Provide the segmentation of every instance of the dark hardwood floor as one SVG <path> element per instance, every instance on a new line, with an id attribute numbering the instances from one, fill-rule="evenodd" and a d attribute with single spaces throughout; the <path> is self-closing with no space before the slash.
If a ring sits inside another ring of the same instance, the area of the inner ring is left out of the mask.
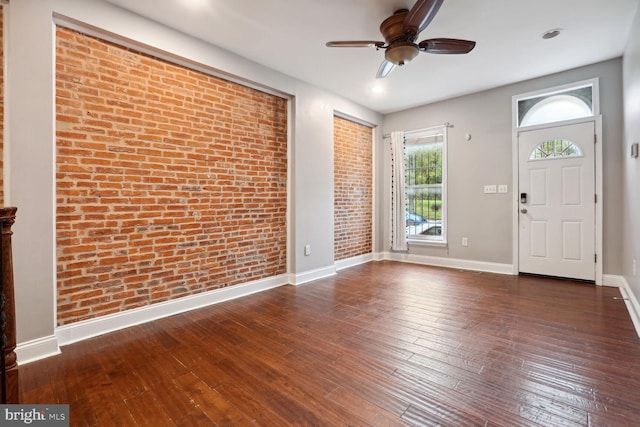
<path id="1" fill-rule="evenodd" d="M 375 262 L 341 271 L 337 276 L 294 287 L 287 286 L 131 328 L 64 347 L 61 355 L 20 367 L 24 403 L 69 403 L 72 426 L 232 426 L 236 425 L 285 426 L 395 426 L 404 425 L 491 426 L 640 426 L 640 341 L 617 289 L 552 279 L 495 275 L 388 262 Z"/>

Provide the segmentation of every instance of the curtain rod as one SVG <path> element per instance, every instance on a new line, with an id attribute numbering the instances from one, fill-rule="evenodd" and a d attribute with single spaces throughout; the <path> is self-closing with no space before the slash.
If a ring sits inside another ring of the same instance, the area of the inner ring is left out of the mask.
<path id="1" fill-rule="evenodd" d="M 426 128 L 408 131 L 405 132 L 405 134 L 417 133 L 420 132 L 427 131 L 438 128 L 442 126 L 449 128 L 453 128 L 455 126 L 449 122 L 445 122 L 443 125 L 439 126 L 434 126 Z M 384 135 L 383 133 L 383 138 L 387 138 L 391 137 L 391 133 L 385 133 Z"/>

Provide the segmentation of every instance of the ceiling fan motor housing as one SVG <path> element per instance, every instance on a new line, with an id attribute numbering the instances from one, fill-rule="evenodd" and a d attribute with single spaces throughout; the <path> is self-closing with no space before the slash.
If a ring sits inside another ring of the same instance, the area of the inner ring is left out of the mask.
<path id="1" fill-rule="evenodd" d="M 414 42 L 410 34 L 407 34 L 405 27 L 406 16 L 410 12 L 406 9 L 401 9 L 396 11 L 393 15 L 384 20 L 380 26 L 380 30 L 388 45 L 385 52 L 385 59 L 390 62 L 396 65 L 403 65 L 416 57 L 419 52 L 419 48 Z"/>
<path id="2" fill-rule="evenodd" d="M 404 22 L 409 11 L 405 9 L 398 10 L 392 15 L 383 21 L 380 26 L 380 31 L 385 39 L 386 43 L 390 45 L 397 41 L 405 39 L 406 33 L 405 35 Z"/>

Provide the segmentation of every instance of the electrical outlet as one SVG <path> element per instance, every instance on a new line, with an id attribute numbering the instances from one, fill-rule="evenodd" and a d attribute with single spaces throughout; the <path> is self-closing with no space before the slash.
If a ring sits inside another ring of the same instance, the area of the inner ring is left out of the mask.
<path id="1" fill-rule="evenodd" d="M 311 255 L 311 246 L 308 244 L 304 246 L 304 255 L 307 256 Z"/>
<path id="2" fill-rule="evenodd" d="M 497 186 L 495 185 L 485 185 L 484 188 L 484 193 L 487 194 L 493 194 L 497 192 Z"/>
<path id="3" fill-rule="evenodd" d="M 466 237 L 462 237 L 461 244 L 463 247 L 467 247 L 468 245 L 468 238 Z"/>

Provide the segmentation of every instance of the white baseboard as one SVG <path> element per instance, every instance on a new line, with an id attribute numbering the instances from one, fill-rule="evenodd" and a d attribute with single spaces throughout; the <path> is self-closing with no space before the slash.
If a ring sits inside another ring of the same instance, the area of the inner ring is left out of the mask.
<path id="1" fill-rule="evenodd" d="M 301 273 L 294 275 L 293 280 L 290 281 L 290 283 L 296 286 L 319 279 L 336 275 L 337 274 L 335 265 L 325 267 Z"/>
<path id="2" fill-rule="evenodd" d="M 337 271 L 351 267 L 363 264 L 374 260 L 374 254 L 367 254 L 342 260 L 335 262 L 335 267 Z"/>
<path id="3" fill-rule="evenodd" d="M 132 326 L 222 302 L 278 287 L 289 283 L 289 275 L 280 275 L 243 284 L 231 286 L 156 304 L 74 323 L 56 328 L 57 343 L 62 346 Z"/>
<path id="4" fill-rule="evenodd" d="M 624 276 L 603 275 L 603 285 L 608 286 L 617 287 L 620 289 L 622 297 L 624 298 L 626 306 L 638 336 L 640 337 L 640 304 L 634 293 L 632 291 L 627 281 Z"/>
<path id="5" fill-rule="evenodd" d="M 60 354 L 60 350 L 57 337 L 54 335 L 49 336 L 21 343 L 16 346 L 16 352 L 18 364 L 22 365 L 56 355 Z"/>
<path id="6" fill-rule="evenodd" d="M 283 275 L 202 293 L 144 307 L 58 327 L 53 335 L 18 344 L 16 350 L 18 361 L 21 365 L 59 354 L 62 346 L 132 326 L 252 294 L 288 284 L 300 285 L 318 279 L 335 275 L 338 270 L 368 262 L 386 259 L 396 261 L 427 265 L 503 274 L 513 274 L 512 265 L 436 257 L 393 253 L 381 253 L 368 255 L 338 262 L 333 266 L 318 269 L 294 275 Z M 602 285 L 620 288 L 638 335 L 640 336 L 640 305 L 623 276 L 604 275 Z"/>
<path id="7" fill-rule="evenodd" d="M 513 275 L 514 273 L 513 265 L 460 259 L 420 255 L 416 255 L 407 253 L 394 253 L 388 252 L 384 254 L 384 259 L 403 262 L 432 266 L 452 268 L 475 271 L 487 272 L 500 274 Z"/>
<path id="8" fill-rule="evenodd" d="M 603 274 L 603 277 L 602 286 L 621 288 L 625 286 L 626 281 L 623 276 L 606 274 Z"/>

